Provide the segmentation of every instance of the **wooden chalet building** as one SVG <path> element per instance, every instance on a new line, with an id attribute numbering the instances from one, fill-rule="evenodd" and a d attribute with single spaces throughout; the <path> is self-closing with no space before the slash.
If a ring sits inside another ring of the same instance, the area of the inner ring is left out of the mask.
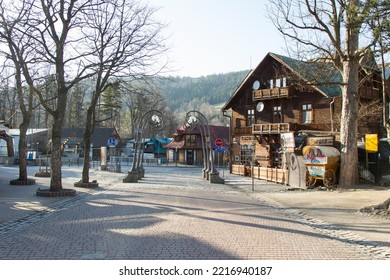
<path id="1" fill-rule="evenodd" d="M 201 133 L 198 125 L 193 129 L 188 129 L 187 127 L 183 126 L 176 130 L 176 131 L 171 142 L 164 147 L 168 150 L 168 154 L 170 153 L 174 156 L 167 158 L 172 158 L 172 161 L 182 164 L 191 165 L 203 165 L 203 155 Z M 219 148 L 227 150 L 229 146 L 229 128 L 224 126 L 219 126 L 209 125 L 208 128 L 210 131 L 211 144 L 211 148 L 215 150 L 216 148 L 215 139 L 222 139 L 222 146 Z M 219 161 L 222 165 L 224 152 L 215 152 L 215 162 Z"/>
<path id="2" fill-rule="evenodd" d="M 250 72 L 223 107 L 222 111 L 231 110 L 231 172 L 236 174 L 247 175 L 251 174 L 252 155 L 254 154 L 254 165 L 268 169 L 272 181 L 287 183 L 288 174 L 283 173 L 280 169 L 284 169 L 283 154 L 281 143 L 281 133 L 293 132 L 296 138 L 296 146 L 305 145 L 304 141 L 305 137 L 297 137 L 311 135 L 325 135 L 337 137 L 341 112 L 341 76 L 330 63 L 306 62 L 300 61 L 284 56 L 272 53 L 268 53 L 255 69 Z M 362 81 L 359 91 L 362 103 L 380 100 L 382 96 L 379 72 L 369 77 L 363 69 L 360 74 Z M 380 119 L 367 117 L 359 125 L 359 133 L 380 133 Z M 275 169 L 279 168 L 279 174 L 275 174 Z"/>

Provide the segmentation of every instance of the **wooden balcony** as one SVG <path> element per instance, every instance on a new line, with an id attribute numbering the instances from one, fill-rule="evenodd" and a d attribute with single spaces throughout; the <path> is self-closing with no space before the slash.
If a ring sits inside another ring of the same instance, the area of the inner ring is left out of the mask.
<path id="1" fill-rule="evenodd" d="M 236 135 L 245 135 L 252 134 L 252 126 L 247 126 L 243 127 L 235 127 L 233 130 L 233 134 Z"/>
<path id="2" fill-rule="evenodd" d="M 288 123 L 270 123 L 268 124 L 254 124 L 252 127 L 253 134 L 277 134 L 286 132 L 290 132 L 290 124 Z"/>
<path id="3" fill-rule="evenodd" d="M 380 99 L 380 90 L 377 88 L 362 86 L 360 86 L 359 89 L 359 93 L 360 97 L 370 99 L 376 100 L 374 99 Z"/>
<path id="4" fill-rule="evenodd" d="M 256 101 L 269 99 L 286 98 L 290 96 L 291 92 L 291 88 L 287 87 L 283 87 L 279 88 L 267 89 L 262 89 L 253 91 L 253 101 Z"/>

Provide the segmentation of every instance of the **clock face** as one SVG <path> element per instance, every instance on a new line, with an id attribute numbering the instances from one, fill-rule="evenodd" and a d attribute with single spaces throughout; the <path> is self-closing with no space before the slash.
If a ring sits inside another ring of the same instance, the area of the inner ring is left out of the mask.
<path id="1" fill-rule="evenodd" d="M 263 102 L 259 102 L 256 106 L 257 113 L 258 112 L 259 112 L 263 111 L 264 107 L 264 103 Z"/>
<path id="2" fill-rule="evenodd" d="M 252 88 L 254 89 L 252 90 L 258 90 L 260 87 L 260 83 L 257 79 L 253 84 Z"/>

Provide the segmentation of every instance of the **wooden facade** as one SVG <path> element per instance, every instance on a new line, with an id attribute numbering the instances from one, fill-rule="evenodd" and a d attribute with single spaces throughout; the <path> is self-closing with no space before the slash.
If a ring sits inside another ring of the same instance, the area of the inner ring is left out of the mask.
<path id="1" fill-rule="evenodd" d="M 229 137 L 229 128 L 224 126 L 202 125 L 202 130 L 197 126 L 193 129 L 184 126 L 177 129 L 171 142 L 164 147 L 168 150 L 171 150 L 173 154 L 173 162 L 189 165 L 203 165 L 204 162 L 203 157 L 203 152 L 202 131 L 209 131 L 210 135 L 211 149 L 216 150 L 215 139 L 221 139 L 223 144 L 221 149 L 226 149 L 230 146 Z M 214 152 L 214 161 L 223 163 L 224 152 Z M 210 143 L 206 145 L 210 148 Z"/>
<path id="2" fill-rule="evenodd" d="M 334 85 L 341 76 L 332 75 L 332 79 L 326 83 L 314 85 L 300 71 L 306 71 L 310 65 L 287 57 L 269 53 L 254 70 L 250 72 L 222 109 L 224 111 L 231 110 L 231 173 L 243 175 L 251 175 L 247 167 L 254 165 L 257 173 L 253 175 L 257 178 L 269 178 L 267 174 L 275 174 L 272 170 L 285 168 L 280 135 L 286 132 L 293 132 L 295 136 L 315 134 L 326 135 L 337 135 L 339 129 L 342 103 L 341 96 L 341 87 Z M 379 79 L 365 78 L 359 90 L 360 99 L 363 103 L 375 100 L 381 102 L 381 88 Z M 358 128 L 360 134 L 380 133 L 380 121 L 374 117 L 367 117 Z M 279 176 L 284 173 L 279 171 L 279 175 L 273 175 L 276 182 L 286 182 L 287 174 Z M 361 72 L 362 79 L 365 72 Z"/>

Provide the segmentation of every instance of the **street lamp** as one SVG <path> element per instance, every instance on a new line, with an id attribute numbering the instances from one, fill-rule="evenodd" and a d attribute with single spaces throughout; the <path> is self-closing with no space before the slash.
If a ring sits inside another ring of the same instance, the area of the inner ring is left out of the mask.
<path id="1" fill-rule="evenodd" d="M 155 130 L 161 129 L 163 125 L 163 117 L 161 112 L 157 110 L 150 110 L 144 114 L 141 118 L 135 131 L 135 148 L 133 158 L 133 163 L 131 168 L 128 173 L 127 177 L 123 179 L 124 183 L 134 182 L 138 182 L 138 180 L 144 177 L 143 158 L 144 150 L 144 146 L 142 140 L 142 133 L 144 129 L 148 126 Z"/>
<path id="2" fill-rule="evenodd" d="M 203 170 L 202 168 L 203 176 L 204 178 L 208 179 L 208 174 L 210 170 L 209 167 L 209 161 L 207 160 L 208 156 L 208 151 L 206 141 L 207 141 L 206 136 L 206 131 L 204 126 L 200 125 L 199 124 L 199 119 L 193 115 L 187 115 L 190 113 L 187 113 L 186 120 L 186 126 L 191 130 L 198 126 L 200 132 L 202 145 L 203 161 Z"/>
<path id="3" fill-rule="evenodd" d="M 213 157 L 212 142 L 210 131 L 210 126 L 209 128 L 208 122 L 205 116 L 201 112 L 193 110 L 187 113 L 185 121 L 186 125 L 190 128 L 195 128 L 193 127 L 198 126 L 201 134 L 202 142 L 203 157 L 204 161 L 203 176 L 208 179 L 212 183 L 216 183 L 223 184 L 225 179 L 219 177 L 219 172 L 215 169 Z"/>

